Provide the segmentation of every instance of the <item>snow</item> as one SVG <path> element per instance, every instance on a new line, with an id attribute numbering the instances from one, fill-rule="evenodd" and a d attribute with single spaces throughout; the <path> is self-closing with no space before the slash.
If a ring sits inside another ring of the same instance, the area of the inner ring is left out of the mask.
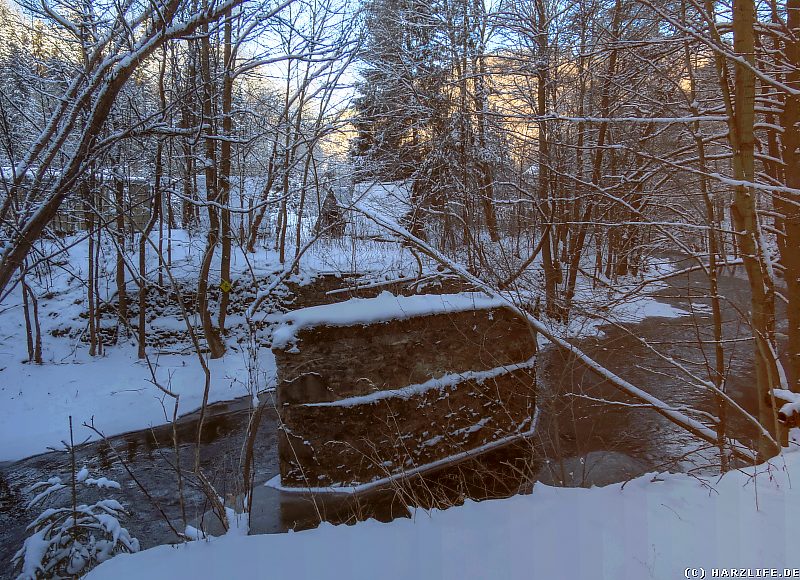
<path id="1" fill-rule="evenodd" d="M 410 385 L 397 389 L 378 390 L 365 395 L 354 396 L 334 401 L 307 403 L 301 405 L 311 407 L 350 407 L 365 404 L 372 404 L 386 399 L 397 398 L 406 400 L 412 397 L 435 389 L 441 391 L 447 388 L 452 387 L 466 381 L 474 381 L 480 385 L 487 380 L 522 369 L 530 369 L 534 367 L 537 358 L 533 357 L 523 363 L 511 364 L 484 371 L 467 371 L 460 373 L 448 374 L 438 378 L 433 378 L 423 383 Z"/>
<path id="2" fill-rule="evenodd" d="M 26 357 L 20 353 L 0 352 L 0 368 L 6 367 L 0 389 L 0 399 L 3 403 L 3 420 L 0 424 L 0 461 L 14 460 L 47 451 L 49 447 L 60 447 L 61 442 L 69 438 L 68 416 L 73 416 L 73 425 L 80 426 L 93 420 L 96 427 L 109 436 L 164 423 L 171 419 L 172 400 L 165 400 L 164 394 L 149 382 L 150 376 L 146 365 L 137 359 L 133 347 L 122 350 L 110 350 L 104 357 L 93 360 L 82 352 L 65 364 L 53 360 L 43 365 L 20 365 L 19 361 Z M 171 390 L 180 395 L 182 413 L 200 407 L 203 395 L 204 374 L 196 359 L 179 355 L 162 355 L 159 359 L 159 371 L 169 378 Z M 245 375 L 243 354 L 231 353 L 222 359 L 209 361 L 212 372 L 211 401 L 230 400 L 249 394 L 240 378 Z M 75 440 L 81 440 L 90 435 L 89 429 L 78 427 Z M 269 351 L 264 349 L 262 356 L 271 358 Z M 262 368 L 275 363 L 265 360 Z M 12 370 L 14 379 L 6 382 Z M 167 418 L 162 403 L 167 406 Z"/>
<path id="3" fill-rule="evenodd" d="M 663 302 L 658 301 L 653 298 L 645 296 L 637 299 L 633 299 L 623 304 L 618 305 L 615 309 L 615 314 L 618 321 L 629 323 L 636 323 L 650 317 L 675 318 L 683 316 L 689 316 L 691 313 Z"/>
<path id="4" fill-rule="evenodd" d="M 504 296 L 470 273 L 461 265 L 444 255 L 424 241 L 416 237 L 399 224 L 386 217 L 375 214 L 360 206 L 358 210 L 370 219 L 416 246 L 477 288 L 481 288 L 494 298 L 505 301 L 510 309 L 526 319 L 530 327 L 563 350 L 572 354 L 595 373 L 608 381 L 618 389 L 641 402 L 652 405 L 653 410 L 675 423 L 706 442 L 714 444 L 716 440 L 715 432 L 700 422 L 675 409 L 611 371 L 593 359 L 576 346 L 561 336 L 552 328 L 515 304 L 513 297 Z M 753 453 L 736 446 L 737 454 L 750 459 Z"/>
<path id="5" fill-rule="evenodd" d="M 32 534 L 26 539 L 20 552 L 25 555 L 24 563 L 21 569 L 19 577 L 22 580 L 33 580 L 39 577 L 39 572 L 42 570 L 41 563 L 51 543 L 45 539 L 46 530 L 41 530 Z"/>
<path id="6" fill-rule="evenodd" d="M 67 239 L 66 244 L 76 244 L 61 255 L 63 266 L 55 270 L 48 286 L 37 288 L 42 329 L 43 365 L 23 363 L 27 358 L 21 301 L 18 290 L 4 302 L 0 317 L 0 461 L 12 461 L 60 447 L 69 439 L 69 415 L 73 418 L 76 442 L 97 436 L 82 424 L 91 422 L 108 436 L 167 423 L 172 417 L 173 401 L 152 383 L 152 376 L 147 363 L 137 358 L 136 345 L 132 340 L 106 347 L 102 356 L 91 357 L 85 344 L 66 336 L 54 337 L 50 332 L 71 328 L 83 328 L 87 322 L 80 316 L 86 310 L 85 289 L 71 279 L 85 270 L 89 250 L 86 241 Z M 179 414 L 189 413 L 202 405 L 205 375 L 197 357 L 190 349 L 174 353 L 155 348 L 148 348 L 158 381 L 180 396 Z M 232 344 L 223 358 L 207 361 L 211 372 L 210 402 L 226 401 L 248 395 L 248 355 Z M 171 233 L 174 277 L 190 284 L 197 271 L 196 265 L 202 254 L 203 239 L 193 238 L 184 231 L 174 229 Z M 185 323 L 178 317 L 160 317 L 150 321 L 148 330 L 185 331 Z M 259 349 L 257 365 L 267 384 L 274 374 L 275 362 L 270 349 Z M 243 256 L 235 254 L 233 271 L 242 277 L 247 267 Z M 228 328 L 244 322 L 243 316 L 231 315 Z M 112 294 L 115 286 L 101 282 L 101 292 Z M 105 247 L 101 259 L 114 260 L 114 252 Z M 270 273 L 272 266 L 268 263 L 256 271 L 260 274 Z M 157 262 L 149 251 L 148 264 L 151 273 Z M 106 263 L 107 270 L 113 273 L 113 267 Z M 29 284 L 37 281 L 29 276 Z M 129 281 L 131 291 L 136 285 Z"/>
<path id="7" fill-rule="evenodd" d="M 280 327 L 274 331 L 272 348 L 284 349 L 296 343 L 298 331 L 319 326 L 337 326 L 341 327 L 361 325 L 439 314 L 454 313 L 475 310 L 487 310 L 503 306 L 503 301 L 478 293 L 469 293 L 442 295 L 429 295 L 397 296 L 385 291 L 375 298 L 367 299 L 354 298 L 347 301 L 335 304 L 318 306 L 289 312 L 282 317 Z"/>
<path id="8" fill-rule="evenodd" d="M 351 526 L 323 524 L 317 529 L 295 533 L 217 538 L 174 546 L 160 546 L 137 554 L 116 556 L 87 575 L 90 580 L 123 580 L 143 578 L 246 579 L 264 576 L 304 579 L 344 578 L 357 579 L 509 579 L 560 578 L 573 580 L 664 579 L 684 578 L 686 568 L 703 568 L 709 578 L 715 569 L 745 568 L 790 570 L 798 566 L 796 539 L 800 529 L 800 491 L 791 484 L 800 480 L 800 451 L 789 451 L 766 464 L 729 473 L 720 478 L 650 473 L 625 483 L 596 488 L 556 488 L 537 483 L 531 495 L 481 502 L 467 501 L 463 506 L 429 513 L 417 509 L 411 519 L 399 519 L 387 524 L 372 520 Z"/>
<path id="9" fill-rule="evenodd" d="M 138 555 L 117 557 L 97 569 L 89 578 L 253 578 L 268 570 L 271 576 L 370 578 L 680 578 L 687 566 L 792 566 L 795 550 L 792 541 L 800 526 L 800 501 L 789 482 L 800 475 L 800 453 L 791 452 L 767 465 L 726 475 L 721 480 L 675 475 L 644 476 L 625 484 L 593 489 L 560 489 L 537 484 L 532 495 L 500 501 L 474 503 L 444 511 L 416 511 L 414 519 L 382 524 L 370 521 L 351 527 L 326 525 L 299 535 L 246 536 L 246 524 L 233 526 L 231 535 L 188 543 L 179 547 L 162 546 Z M 20 304 L 12 298 L 0 310 L 0 461 L 13 460 L 46 450 L 68 438 L 67 416 L 73 416 L 78 441 L 92 434 L 79 425 L 91 421 L 108 436 L 169 421 L 172 402 L 152 384 L 148 366 L 136 358 L 135 346 L 129 343 L 107 348 L 102 357 L 89 357 L 85 346 L 73 339 L 52 337 L 49 331 L 75 324 L 84 308 L 85 289 L 63 276 L 52 283 L 53 297 L 43 298 L 45 288 L 38 288 L 43 329 L 45 365 L 21 364 L 27 358 Z M 330 307 L 316 307 L 286 315 L 274 345 L 292 346 L 298 330 L 319 325 L 347 326 L 440 313 L 515 305 L 506 294 L 398 297 L 385 293 L 370 301 L 355 299 Z M 364 253 L 362 242 L 347 247 L 326 241 L 310 250 L 298 277 L 310 281 L 313 271 L 377 264 L 389 281 L 389 272 L 411 271 L 399 246 Z M 195 355 L 169 353 L 150 348 L 160 380 L 180 396 L 182 413 L 200 405 L 205 377 Z M 210 401 L 228 400 L 247 394 L 247 354 L 232 348 L 221 360 L 209 361 L 212 379 Z M 173 272 L 179 281 L 193 281 L 204 240 L 179 231 L 172 231 Z M 690 314 L 647 296 L 614 306 L 608 317 L 630 323 L 652 316 L 682 316 Z M 264 251 L 248 260 L 234 251 L 233 278 L 246 277 L 250 266 L 259 274 L 278 272 L 276 260 Z M 80 278 L 87 257 L 85 242 L 70 249 L 62 269 Z M 630 384 L 607 371 L 603 374 L 627 391 L 681 421 L 684 415 L 653 400 Z M 555 343 L 581 356 L 590 367 L 594 362 L 564 340 L 560 331 L 528 317 L 533 326 Z M 403 388 L 339 401 L 334 404 L 369 403 L 386 396 L 409 396 Z M 151 330 L 181 331 L 182 323 L 167 315 L 148 322 Z M 272 374 L 276 367 L 270 349 L 260 349 L 258 368 Z M 313 488 L 312 492 L 357 492 L 389 482 L 382 480 L 354 488 Z M 94 480 L 81 470 L 79 480 L 102 488 L 114 485 L 104 478 Z M 448 375 L 413 387 L 445 388 L 452 376 Z M 534 417 L 510 437 L 527 437 L 535 430 Z M 246 322 L 236 313 L 228 318 L 232 325 Z M 430 464 L 414 467 L 414 472 L 440 466 Z M 506 443 L 506 439 L 486 444 L 492 447 Z M 687 419 L 688 426 L 699 430 L 698 424 Z"/>
<path id="10" fill-rule="evenodd" d="M 86 484 L 95 486 L 99 488 L 121 489 L 121 485 L 117 482 L 109 479 L 105 477 L 101 477 L 96 479 L 92 478 L 86 479 Z"/>
<path id="11" fill-rule="evenodd" d="M 398 221 L 412 209 L 411 196 L 409 185 L 403 182 L 378 182 L 376 183 L 360 183 L 355 185 L 352 202 L 361 206 L 368 207 L 384 215 L 390 216 Z M 370 223 L 356 218 L 354 228 L 358 234 L 368 232 L 379 234 L 385 233 Z"/>
<path id="12" fill-rule="evenodd" d="M 72 415 L 76 442 L 97 437 L 94 433 L 81 425 L 92 421 L 107 437 L 171 421 L 173 403 L 153 384 L 149 366 L 138 359 L 133 339 L 105 348 L 102 356 L 89 357 L 87 345 L 65 331 L 85 329 L 86 290 L 79 281 L 85 278 L 88 256 L 88 242 L 82 233 L 56 241 L 43 241 L 45 253 L 55 254 L 57 265 L 44 277 L 28 276 L 28 281 L 39 299 L 43 354 L 43 365 L 23 363 L 28 359 L 21 296 L 18 288 L 5 298 L 0 313 L 0 461 L 11 461 L 47 451 L 69 439 L 68 417 Z M 320 272 L 371 271 L 376 278 L 392 279 L 412 273 L 414 258 L 396 244 L 355 241 L 344 246 L 340 240 L 320 240 L 304 255 L 300 270 L 288 280 L 300 284 L 311 283 Z M 202 403 L 205 375 L 197 357 L 187 342 L 147 349 L 159 381 L 180 397 L 179 415 L 195 411 Z M 250 394 L 248 354 L 231 339 L 224 358 L 207 361 L 211 372 L 210 403 L 235 399 Z M 174 229 L 164 233 L 163 248 L 170 242 L 172 261 L 171 273 L 177 283 L 194 289 L 206 241 L 203 234 Z M 231 257 L 232 281 L 249 281 L 254 276 L 273 278 L 284 269 L 275 251 L 258 246 L 256 253 L 247 255 L 236 246 Z M 99 258 L 104 275 L 99 288 L 104 300 L 116 301 L 114 278 L 116 251 L 111 239 L 103 239 Z M 148 333 L 185 334 L 185 323 L 180 316 L 158 314 L 147 322 Z M 269 388 L 275 383 L 275 359 L 267 347 L 258 350 L 259 389 Z M 230 312 L 226 326 L 233 331 L 247 329 L 244 313 Z M 126 259 L 135 271 L 138 267 L 138 239 L 128 246 Z M 151 245 L 147 250 L 146 262 L 148 274 L 154 279 L 158 263 Z M 271 323 L 280 315 L 261 309 L 257 320 Z M 219 251 L 212 266 L 211 285 L 218 284 Z M 245 187 L 251 194 L 263 185 L 256 180 L 247 180 Z M 128 293 L 136 292 L 136 283 L 128 277 Z M 152 246 L 159 246 L 158 233 L 153 232 Z M 200 324 L 196 316 L 190 317 L 196 329 Z M 113 323 L 105 316 L 103 326 Z M 313 228 L 314 215 L 308 221 Z"/>
<path id="13" fill-rule="evenodd" d="M 773 389 L 774 396 L 778 399 L 786 402 L 780 407 L 779 412 L 780 415 L 787 418 L 791 418 L 800 412 L 800 394 L 784 389 Z"/>
<path id="14" fill-rule="evenodd" d="M 89 357 L 87 344 L 63 333 L 86 328 L 86 289 L 79 281 L 85 278 L 89 245 L 82 232 L 55 242 L 45 242 L 44 253 L 53 253 L 58 264 L 44 277 L 28 276 L 28 282 L 38 297 L 42 329 L 43 365 L 24 363 L 28 359 L 22 304 L 19 287 L 3 301 L 0 317 L 0 461 L 12 461 L 60 447 L 69 439 L 68 417 L 72 415 L 76 442 L 97 437 L 82 424 L 93 422 L 107 437 L 170 422 L 173 401 L 154 385 L 148 364 L 138 359 L 134 340 L 106 346 L 101 356 Z M 321 272 L 371 271 L 378 277 L 393 279 L 413 271 L 413 256 L 394 245 L 355 241 L 345 248 L 339 240 L 320 240 L 304 257 L 299 271 L 288 279 L 293 283 L 308 284 Z M 179 415 L 195 411 L 202 403 L 205 374 L 189 343 L 147 348 L 159 382 L 181 397 Z M 248 354 L 231 339 L 224 358 L 207 361 L 211 373 L 210 404 L 250 395 Z M 161 245 L 171 244 L 172 274 L 177 283 L 194 289 L 205 244 L 205 235 L 176 229 L 165 232 Z M 284 269 L 273 250 L 258 247 L 256 253 L 247 255 L 236 246 L 231 257 L 232 281 L 249 281 L 254 276 L 273 278 Z M 99 258 L 104 275 L 99 288 L 104 300 L 116 301 L 114 278 L 115 245 L 104 238 Z M 260 348 L 257 353 L 258 389 L 273 387 L 276 372 L 274 356 L 269 348 Z M 148 333 L 185 333 L 185 323 L 179 315 L 157 315 L 147 322 Z M 233 331 L 247 329 L 244 313 L 230 312 L 226 326 Z M 152 248 L 148 246 L 146 260 L 148 275 L 154 278 L 158 263 Z M 137 270 L 137 239 L 128 248 L 126 259 Z M 257 320 L 271 323 L 280 316 L 262 309 Z M 212 266 L 211 285 L 218 283 L 219 251 Z M 128 277 L 128 293 L 136 292 L 136 283 Z M 245 187 L 256 191 L 261 185 L 249 180 Z M 195 315 L 189 318 L 197 329 L 201 324 Z M 153 232 L 152 244 L 159 246 L 158 233 Z M 103 318 L 104 327 L 109 324 L 109 317 Z"/>

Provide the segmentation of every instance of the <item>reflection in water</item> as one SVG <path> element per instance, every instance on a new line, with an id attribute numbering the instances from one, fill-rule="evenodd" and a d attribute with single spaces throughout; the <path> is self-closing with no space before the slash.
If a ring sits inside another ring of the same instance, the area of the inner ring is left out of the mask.
<path id="1" fill-rule="evenodd" d="M 411 517 L 410 508 L 441 509 L 462 504 L 466 499 L 477 500 L 506 497 L 531 491 L 535 473 L 541 466 L 534 441 L 514 443 L 460 463 L 421 475 L 417 475 L 382 489 L 356 494 L 286 492 L 262 485 L 254 487 L 250 515 L 250 533 L 277 533 L 292 530 L 297 531 L 316 527 L 322 522 L 337 524 L 351 524 L 368 519 L 386 522 L 399 517 Z M 192 524 L 196 526 L 201 523 L 208 534 L 217 535 L 223 532 L 220 522 L 211 511 L 205 513 Z"/>

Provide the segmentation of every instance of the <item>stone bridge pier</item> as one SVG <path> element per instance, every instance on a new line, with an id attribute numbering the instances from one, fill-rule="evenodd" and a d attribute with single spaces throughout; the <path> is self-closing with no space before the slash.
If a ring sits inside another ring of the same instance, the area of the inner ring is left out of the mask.
<path id="1" fill-rule="evenodd" d="M 476 293 L 398 296 L 385 292 L 374 298 L 360 299 L 293 311 L 285 315 L 274 335 L 273 347 L 278 369 L 277 403 L 282 425 L 279 435 L 280 476 L 270 484 L 288 490 L 355 492 L 383 486 L 394 480 L 445 466 L 533 434 L 536 427 L 535 341 L 526 323 L 498 301 Z"/>

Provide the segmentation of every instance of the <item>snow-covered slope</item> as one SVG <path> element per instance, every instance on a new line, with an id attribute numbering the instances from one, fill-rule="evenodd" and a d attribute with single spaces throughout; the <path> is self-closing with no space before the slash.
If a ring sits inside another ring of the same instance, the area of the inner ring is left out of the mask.
<path id="1" fill-rule="evenodd" d="M 713 577 L 713 569 L 749 568 L 753 578 L 768 571 L 800 568 L 800 550 L 796 542 L 800 528 L 800 488 L 800 451 L 789 451 L 768 463 L 719 478 L 699 478 L 686 475 L 650 474 L 626 483 L 599 488 L 555 488 L 537 484 L 532 495 L 477 503 L 428 514 L 418 510 L 413 520 L 403 519 L 387 524 L 370 521 L 348 527 L 325 525 L 309 532 L 256 536 L 229 536 L 177 546 L 162 546 L 133 555 L 118 556 L 89 574 L 90 580 L 165 579 L 238 579 L 267 578 L 320 579 L 328 578 L 367 579 L 487 579 L 636 580 L 654 578 L 667 580 L 692 577 L 692 569 L 704 568 L 705 577 Z"/>

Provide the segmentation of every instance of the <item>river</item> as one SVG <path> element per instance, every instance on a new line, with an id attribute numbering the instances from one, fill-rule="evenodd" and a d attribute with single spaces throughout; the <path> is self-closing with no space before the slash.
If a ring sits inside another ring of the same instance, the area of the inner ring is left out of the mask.
<path id="1" fill-rule="evenodd" d="M 408 515 L 407 503 L 429 508 L 461 503 L 465 498 L 482 499 L 529 492 L 534 481 L 572 485 L 604 485 L 653 471 L 707 471 L 714 468 L 717 454 L 650 409 L 628 406 L 632 402 L 569 356 L 551 347 L 541 350 L 537 369 L 543 410 L 539 431 L 532 439 L 439 472 L 403 488 L 357 497 L 315 497 L 281 492 L 262 485 L 278 472 L 277 443 L 278 416 L 267 403 L 255 441 L 254 490 L 250 525 L 252 533 L 276 533 L 316 526 L 322 520 L 345 524 L 372 516 L 384 521 Z M 658 300 L 687 311 L 695 308 L 695 317 L 649 318 L 635 324 L 602 327 L 602 336 L 583 339 L 579 344 L 589 355 L 626 379 L 671 404 L 716 413 L 714 398 L 707 392 L 688 385 L 678 372 L 635 337 L 642 338 L 660 351 L 703 375 L 703 355 L 697 339 L 709 340 L 710 313 L 703 274 L 697 273 L 669 280 L 668 287 L 655 293 Z M 81 445 L 77 451 L 77 464 L 122 483 L 122 491 L 111 495 L 130 507 L 133 515 L 125 524 L 145 547 L 178 540 L 173 529 L 202 523 L 212 532 L 218 527 L 209 514 L 209 505 L 202 490 L 185 477 L 183 511 L 178 500 L 176 460 L 170 425 Z M 25 510 L 22 490 L 36 481 L 70 473 L 68 454 L 51 452 L 0 466 L 0 579 L 13 578 L 10 561 L 25 536 L 25 526 L 36 515 Z M 249 398 L 211 406 L 201 449 L 201 466 L 219 493 L 233 502 L 241 491 L 239 464 L 250 410 Z M 747 284 L 740 271 L 724 271 L 719 284 L 724 299 L 724 329 L 729 370 L 726 387 L 729 394 L 747 410 L 756 410 L 752 362 L 752 342 L 743 339 L 748 330 L 739 313 L 747 311 Z M 194 461 L 197 414 L 182 416 L 177 425 L 180 464 L 187 473 Z M 754 433 L 740 417 L 731 416 L 731 432 L 745 441 Z M 89 493 L 80 500 L 86 504 L 100 497 Z"/>

